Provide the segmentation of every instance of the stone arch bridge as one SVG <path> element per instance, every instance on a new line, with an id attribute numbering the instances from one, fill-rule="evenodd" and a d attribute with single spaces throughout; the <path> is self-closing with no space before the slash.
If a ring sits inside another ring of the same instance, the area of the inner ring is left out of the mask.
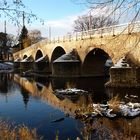
<path id="1" fill-rule="evenodd" d="M 140 50 L 140 22 L 136 22 L 132 24 L 126 24 L 103 28 L 93 30 L 84 32 L 77 33 L 69 35 L 52 40 L 43 40 L 35 44 L 17 52 L 13 54 L 14 58 L 15 66 L 19 67 L 20 62 L 20 69 L 30 69 L 31 65 L 35 71 L 42 72 L 52 72 L 52 74 L 61 76 L 68 75 L 75 75 L 96 76 L 100 76 L 105 74 L 104 66 L 108 60 L 112 60 L 111 63 L 116 64 L 121 58 L 125 57 L 128 60 L 134 63 L 135 65 L 140 66 L 140 56 L 139 58 Z"/>

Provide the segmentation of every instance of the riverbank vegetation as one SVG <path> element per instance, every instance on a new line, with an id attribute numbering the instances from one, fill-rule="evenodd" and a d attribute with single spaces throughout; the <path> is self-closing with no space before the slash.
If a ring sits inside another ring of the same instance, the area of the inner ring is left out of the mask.
<path id="1" fill-rule="evenodd" d="M 13 126 L 4 121 L 0 120 L 0 140 L 20 140 L 18 139 L 23 140 L 42 140 L 42 138 L 37 135 L 36 130 L 37 129 L 30 129 L 24 125 L 21 125 L 13 127 Z"/>
<path id="2" fill-rule="evenodd" d="M 26 126 L 24 125 L 14 126 L 14 127 L 6 122 L 1 120 L 0 121 L 0 140 L 43 140 L 43 137 L 38 136 L 36 130 L 37 129 L 30 129 Z M 57 131 L 55 138 L 55 140 L 60 140 L 59 138 L 59 134 Z M 77 139 L 75 140 L 80 140 L 77 136 Z"/>
<path id="3" fill-rule="evenodd" d="M 140 114 L 140 103 L 136 102 L 130 102 L 132 101 L 127 102 L 121 101 L 121 99 L 117 96 L 115 96 L 115 97 L 111 99 L 105 104 L 101 104 L 97 103 L 98 104 L 93 103 L 89 104 L 85 109 L 85 107 L 81 107 L 77 110 L 76 110 L 75 114 L 76 112 L 76 118 L 82 119 L 81 118 L 85 120 L 85 119 L 94 118 L 92 117 L 102 116 L 110 118 L 113 118 L 118 116 L 119 117 L 133 118 L 139 116 Z"/>

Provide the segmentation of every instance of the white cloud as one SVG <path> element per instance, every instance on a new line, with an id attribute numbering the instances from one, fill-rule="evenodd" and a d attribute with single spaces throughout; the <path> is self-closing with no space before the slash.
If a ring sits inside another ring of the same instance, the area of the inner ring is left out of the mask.
<path id="1" fill-rule="evenodd" d="M 111 9 L 113 7 L 109 6 L 107 6 L 101 5 L 103 6 L 99 6 L 92 10 L 91 11 L 92 16 L 99 16 L 103 15 L 108 16 L 109 13 L 110 15 Z"/>
<path id="2" fill-rule="evenodd" d="M 72 17 L 67 17 L 64 19 L 55 20 L 51 21 L 47 21 L 45 25 L 46 25 L 46 27 L 51 29 L 51 33 L 53 37 L 65 35 L 69 32 L 72 32 L 73 27 L 73 23 L 76 18 L 75 16 L 70 16 Z"/>
<path id="3" fill-rule="evenodd" d="M 65 17 L 64 19 L 52 20 L 45 21 L 45 24 L 41 26 L 39 25 L 32 26 L 28 27 L 27 28 L 31 30 L 37 29 L 41 31 L 42 35 L 42 36 L 47 37 L 49 37 L 49 28 L 51 31 L 51 36 L 52 38 L 60 36 L 64 36 L 65 35 L 69 32 L 72 32 L 73 30 L 73 25 L 74 21 L 77 17 L 77 16 L 81 14 L 77 14 L 77 15 Z"/>

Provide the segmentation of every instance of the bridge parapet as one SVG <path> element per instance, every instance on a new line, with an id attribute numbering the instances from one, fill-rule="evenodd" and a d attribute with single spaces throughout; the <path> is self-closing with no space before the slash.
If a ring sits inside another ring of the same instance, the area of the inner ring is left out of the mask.
<path id="1" fill-rule="evenodd" d="M 58 42 L 57 43 L 61 42 L 70 41 L 74 40 L 74 41 L 78 40 L 82 40 L 87 38 L 98 37 L 108 36 L 112 35 L 113 36 L 121 34 L 129 34 L 133 33 L 140 32 L 140 21 L 136 21 L 138 22 L 134 22 L 122 24 L 116 25 L 100 28 L 90 30 L 86 31 L 79 32 L 69 33 L 68 35 L 64 36 L 60 36 L 51 40 L 49 40 L 49 43 L 54 43 Z"/>

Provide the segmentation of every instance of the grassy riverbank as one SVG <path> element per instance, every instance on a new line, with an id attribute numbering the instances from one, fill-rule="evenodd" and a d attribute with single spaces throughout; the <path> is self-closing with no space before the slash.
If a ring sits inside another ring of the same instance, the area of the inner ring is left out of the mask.
<path id="1" fill-rule="evenodd" d="M 6 122 L 5 122 L 1 120 L 0 121 L 0 140 L 20 140 L 18 139 L 23 140 L 41 140 L 41 137 L 37 136 L 36 129 L 30 129 L 27 127 L 23 125 L 19 126 L 21 125 L 14 127 L 13 127 Z"/>

